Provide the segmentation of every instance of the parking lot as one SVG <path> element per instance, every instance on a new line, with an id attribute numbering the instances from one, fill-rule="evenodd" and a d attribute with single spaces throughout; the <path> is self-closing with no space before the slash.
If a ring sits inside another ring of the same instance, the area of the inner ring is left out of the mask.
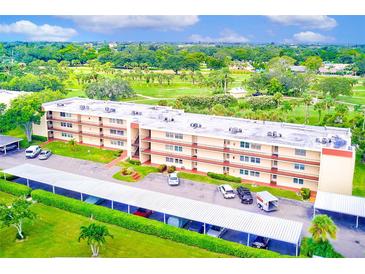
<path id="1" fill-rule="evenodd" d="M 176 187 L 171 187 L 167 185 L 166 175 L 162 174 L 150 174 L 138 183 L 126 183 L 113 179 L 112 175 L 120 169 L 117 167 L 107 168 L 102 164 L 96 163 L 54 155 L 49 159 L 45 161 L 41 161 L 37 159 L 25 159 L 23 152 L 16 152 L 5 157 L 0 155 L 0 168 L 8 168 L 25 163 L 29 163 L 87 176 L 131 186 L 174 195 L 235 208 L 257 213 L 298 221 L 304 223 L 303 236 L 308 235 L 307 230 L 310 224 L 313 212 L 311 204 L 292 200 L 280 199 L 278 211 L 267 213 L 258 209 L 255 203 L 252 205 L 245 205 L 241 204 L 238 198 L 228 200 L 224 199 L 218 191 L 216 185 L 205 184 L 186 180 L 182 180 L 180 185 Z M 333 217 L 336 224 L 339 228 L 337 239 L 333 242 L 335 247 L 339 252 L 348 257 L 365 257 L 365 221 L 360 218 L 360 225 L 359 229 L 355 229 L 354 217 L 325 212 Z M 228 240 L 245 243 L 247 237 L 244 233 L 233 231 L 229 231 L 222 237 Z M 270 241 L 270 249 L 280 251 L 286 253 L 292 253 L 291 248 L 280 242 Z M 161 221 L 162 215 L 156 213 L 150 217 Z M 123 211 L 126 210 L 122 207 Z"/>

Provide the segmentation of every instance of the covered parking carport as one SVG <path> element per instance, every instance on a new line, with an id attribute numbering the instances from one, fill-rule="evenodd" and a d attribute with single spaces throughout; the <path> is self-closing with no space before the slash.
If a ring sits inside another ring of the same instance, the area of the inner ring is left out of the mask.
<path id="1" fill-rule="evenodd" d="M 114 203 L 127 205 L 127 212 L 131 214 L 131 207 L 140 207 L 163 213 L 163 220 L 166 224 L 168 216 L 173 216 L 204 223 L 204 234 L 208 225 L 214 225 L 237 231 L 244 232 L 246 237 L 242 242 L 248 245 L 254 236 L 259 236 L 266 237 L 270 239 L 287 243 L 295 246 L 295 254 L 298 256 L 303 224 L 299 222 L 253 213 L 241 210 L 203 202 L 166 194 L 123 185 L 57 170 L 29 164 L 25 164 L 4 170 L 4 172 L 26 179 L 27 182 L 32 181 L 38 182 L 51 186 L 52 192 L 57 193 L 59 188 L 65 189 L 80 193 L 81 200 L 83 195 L 90 195 L 109 200 L 114 210 Z"/>
<path id="2" fill-rule="evenodd" d="M 355 196 L 345 195 L 333 193 L 318 191 L 316 197 L 315 201 L 314 206 L 313 216 L 315 216 L 317 210 L 321 210 L 343 214 L 352 216 L 356 217 L 355 226 L 357 229 L 359 226 L 359 218 L 365 218 L 365 198 Z"/>
<path id="3" fill-rule="evenodd" d="M 0 153 L 4 155 L 6 155 L 9 150 L 15 149 L 15 148 L 19 150 L 20 148 L 20 141 L 24 140 L 23 139 L 10 136 L 2 135 L 0 135 Z"/>

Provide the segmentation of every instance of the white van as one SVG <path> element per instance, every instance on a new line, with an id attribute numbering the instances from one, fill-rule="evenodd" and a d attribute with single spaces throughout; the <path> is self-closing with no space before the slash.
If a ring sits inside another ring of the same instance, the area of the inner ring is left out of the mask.
<path id="1" fill-rule="evenodd" d="M 29 147 L 25 150 L 25 154 L 26 158 L 34 158 L 38 156 L 41 151 L 41 148 L 37 145 L 33 145 Z"/>
<path id="2" fill-rule="evenodd" d="M 174 216 L 170 216 L 167 221 L 167 225 L 168 224 L 175 227 L 182 228 L 186 225 L 189 221 L 185 219 L 176 217 Z"/>
<path id="3" fill-rule="evenodd" d="M 257 205 L 260 209 L 268 212 L 271 211 L 277 210 L 278 208 L 278 198 L 272 195 L 270 192 L 266 191 L 261 191 L 263 192 L 258 192 L 256 193 Z"/>

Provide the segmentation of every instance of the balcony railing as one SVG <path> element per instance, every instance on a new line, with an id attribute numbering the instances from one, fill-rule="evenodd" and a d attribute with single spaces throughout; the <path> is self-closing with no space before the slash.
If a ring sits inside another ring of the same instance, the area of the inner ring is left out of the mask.
<path id="1" fill-rule="evenodd" d="M 199 149 L 215 151 L 224 153 L 239 154 L 243 154 L 247 156 L 252 156 L 267 159 L 277 160 L 289 162 L 300 163 L 311 165 L 320 166 L 320 160 L 314 159 L 299 159 L 292 156 L 284 155 L 280 156 L 277 154 L 258 152 L 249 151 L 245 150 L 235 149 L 224 147 L 217 147 L 204 145 L 200 145 L 197 143 L 191 143 L 181 142 L 172 140 L 158 139 L 149 137 L 145 137 L 142 141 L 153 142 L 167 144 L 177 145 L 194 148 L 195 149 Z"/>
<path id="2" fill-rule="evenodd" d="M 217 165 L 251 170 L 257 171 L 265 173 L 281 175 L 291 177 L 301 178 L 316 181 L 318 181 L 318 176 L 314 175 L 308 175 L 301 173 L 295 173 L 291 171 L 281 170 L 268 168 L 264 168 L 260 167 L 241 164 L 236 163 L 232 163 L 228 161 L 221 161 L 205 158 L 195 156 L 179 155 L 171 153 L 168 153 L 160 151 L 153 151 L 149 149 L 144 149 L 146 150 L 142 150 L 142 153 L 159 155 L 162 156 L 172 157 L 199 162 Z"/>

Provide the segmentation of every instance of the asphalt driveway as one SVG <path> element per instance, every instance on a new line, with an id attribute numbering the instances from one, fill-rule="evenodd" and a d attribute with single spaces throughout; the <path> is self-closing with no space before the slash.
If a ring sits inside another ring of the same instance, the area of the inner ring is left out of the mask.
<path id="1" fill-rule="evenodd" d="M 0 169 L 8 168 L 25 163 L 29 163 L 95 178 L 103 180 L 110 181 L 131 186 L 188 198 L 235 208 L 257 213 L 298 221 L 304 223 L 303 236 L 308 235 L 307 231 L 310 224 L 313 212 L 311 203 L 302 202 L 284 199 L 280 199 L 279 204 L 280 209 L 278 211 L 267 213 L 258 209 L 255 202 L 251 205 L 245 205 L 241 204 L 238 198 L 227 200 L 217 191 L 217 187 L 214 185 L 196 182 L 188 180 L 182 180 L 179 186 L 172 187 L 168 185 L 166 175 L 162 174 L 150 174 L 138 183 L 129 183 L 120 181 L 112 178 L 112 175 L 117 172 L 120 168 L 116 167 L 107 168 L 104 164 L 60 156 L 56 155 L 52 155 L 48 160 L 42 161 L 37 159 L 26 159 L 23 151 L 10 153 L 6 156 L 0 156 Z M 365 220 L 360 218 L 360 225 L 359 229 L 354 228 L 355 218 L 353 217 L 325 212 L 333 217 L 338 229 L 337 239 L 333 241 L 335 248 L 341 253 L 347 257 L 365 257 Z M 233 240 L 241 241 L 241 236 L 232 236 Z M 230 233 L 225 237 L 230 237 L 235 233 Z"/>

